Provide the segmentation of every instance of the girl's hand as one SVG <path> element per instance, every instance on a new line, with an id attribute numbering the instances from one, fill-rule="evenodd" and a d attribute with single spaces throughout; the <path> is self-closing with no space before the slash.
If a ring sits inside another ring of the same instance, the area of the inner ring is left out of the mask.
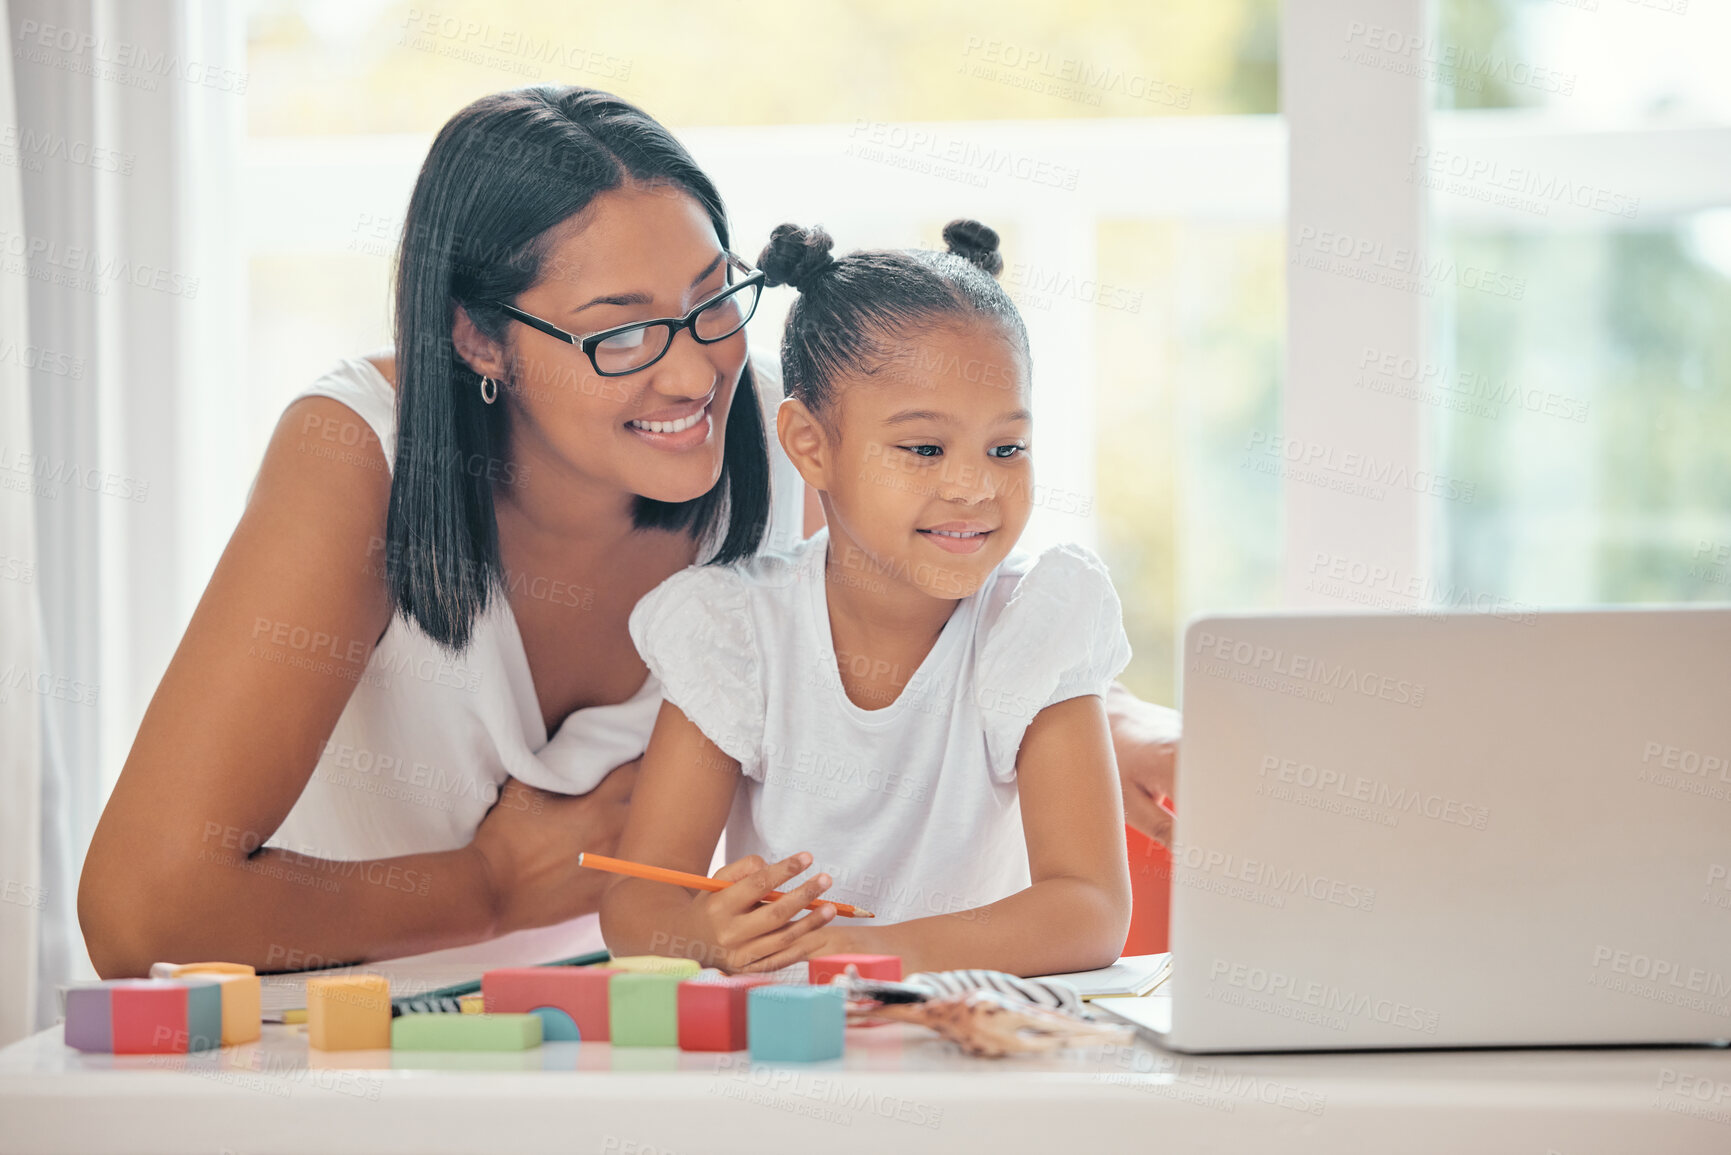
<path id="1" fill-rule="evenodd" d="M 496 803 L 480 823 L 469 849 L 480 857 L 491 890 L 495 920 L 494 936 L 526 928 L 550 925 L 596 911 L 613 876 L 577 865 L 580 852 L 613 855 L 625 821 L 641 758 L 618 766 L 589 794 L 573 796 L 550 793 L 508 778 Z"/>
<path id="2" fill-rule="evenodd" d="M 702 963 L 732 973 L 773 971 L 821 953 L 826 937 L 818 933 L 835 917 L 835 906 L 826 903 L 803 917 L 796 917 L 833 883 L 829 875 L 821 873 L 771 903 L 760 903 L 762 896 L 807 869 L 813 860 L 809 853 L 801 852 L 770 866 L 754 854 L 725 865 L 712 877 L 733 883 L 724 890 L 700 894 L 691 901 L 676 932 L 702 946 Z"/>

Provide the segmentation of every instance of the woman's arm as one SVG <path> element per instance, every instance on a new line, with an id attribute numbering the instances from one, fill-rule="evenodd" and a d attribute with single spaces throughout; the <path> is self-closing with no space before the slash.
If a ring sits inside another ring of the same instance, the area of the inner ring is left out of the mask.
<path id="1" fill-rule="evenodd" d="M 832 883 L 821 873 L 772 903 L 760 904 L 760 897 L 810 867 L 811 855 L 803 852 L 771 865 L 752 855 L 729 864 L 714 876 L 735 883 L 722 892 L 696 892 L 669 884 L 627 877 L 614 879 L 601 902 L 601 924 L 608 947 L 616 955 L 649 954 L 688 958 L 732 972 L 772 970 L 810 956 L 811 934 L 834 917 L 834 907 L 827 905 L 803 917 L 796 917 Z M 739 763 L 716 747 L 678 707 L 664 701 L 651 738 L 620 845 L 621 858 L 705 876 L 726 823 L 740 775 Z"/>
<path id="2" fill-rule="evenodd" d="M 261 848 L 297 800 L 392 611 L 379 552 L 391 484 L 379 443 L 352 410 L 329 398 L 298 401 L 285 412 L 266 452 L 252 497 L 149 707 L 91 844 L 80 883 L 79 914 L 92 960 L 103 976 L 143 974 L 153 960 L 213 957 L 278 970 L 412 952 L 486 937 L 493 918 L 481 860 L 469 851 L 408 856 L 339 873 L 320 861 Z"/>
<path id="3" fill-rule="evenodd" d="M 496 840 L 452 851 L 340 864 L 262 846 L 296 802 L 393 609 L 383 575 L 382 544 L 390 481 L 381 448 L 366 424 L 339 401 L 313 396 L 291 405 L 272 436 L 251 499 L 151 703 L 92 841 L 79 886 L 79 915 L 92 961 L 103 976 L 142 975 L 153 961 L 213 958 L 279 971 L 394 956 L 481 940 L 502 932 L 503 887 L 517 882 L 524 871 Z M 503 795 L 482 827 L 574 826 L 586 799 L 543 800 L 520 788 Z"/>
<path id="4" fill-rule="evenodd" d="M 904 972 L 984 967 L 1019 975 L 1061 973 L 1107 966 L 1118 959 L 1129 927 L 1131 895 L 1118 786 L 1105 713 L 1100 697 L 1086 695 L 1051 705 L 1037 714 L 1025 733 L 1017 758 L 1017 775 L 1032 884 L 1026 889 L 986 906 L 879 927 L 834 925 L 819 933 L 818 953 L 876 953 L 902 956 Z"/>
<path id="5" fill-rule="evenodd" d="M 1171 815 L 1157 804 L 1158 795 L 1173 796 L 1181 723 L 1180 713 L 1171 708 L 1140 700 L 1120 683 L 1114 682 L 1108 691 L 1105 702 L 1120 779 L 1125 815 L 1131 826 L 1164 845 L 1171 841 L 1173 822 Z"/>

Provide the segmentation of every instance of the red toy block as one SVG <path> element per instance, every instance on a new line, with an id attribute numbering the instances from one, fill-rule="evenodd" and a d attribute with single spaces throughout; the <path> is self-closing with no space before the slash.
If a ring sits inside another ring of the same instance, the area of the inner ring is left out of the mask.
<path id="1" fill-rule="evenodd" d="M 180 1054 L 220 1046 L 220 992 L 211 985 L 174 980 L 118 980 L 109 985 L 111 1004 L 111 1045 L 114 1054 Z"/>
<path id="2" fill-rule="evenodd" d="M 488 970 L 482 976 L 482 990 L 485 1013 L 529 1013 L 543 1007 L 557 1009 L 568 1015 L 577 1028 L 581 1041 L 610 1041 L 609 980 L 620 971 L 598 966 L 538 966 Z"/>
<path id="3" fill-rule="evenodd" d="M 900 956 L 861 954 L 837 954 L 810 959 L 808 982 L 812 985 L 827 985 L 836 977 L 844 974 L 848 965 L 854 965 L 860 977 L 894 981 L 902 980 L 902 966 Z"/>
<path id="4" fill-rule="evenodd" d="M 678 1042 L 680 1050 L 730 1052 L 748 1048 L 748 999 L 751 988 L 772 983 L 773 979 L 765 975 L 731 975 L 719 977 L 685 980 L 677 988 Z"/>

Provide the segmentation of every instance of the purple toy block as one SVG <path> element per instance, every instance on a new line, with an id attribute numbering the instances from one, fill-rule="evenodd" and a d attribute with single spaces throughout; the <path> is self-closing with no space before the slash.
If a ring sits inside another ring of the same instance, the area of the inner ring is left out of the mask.
<path id="1" fill-rule="evenodd" d="M 111 992 L 107 985 L 94 984 L 69 988 L 66 992 L 64 1038 L 65 1044 L 84 1052 L 107 1053 L 112 1052 Z"/>

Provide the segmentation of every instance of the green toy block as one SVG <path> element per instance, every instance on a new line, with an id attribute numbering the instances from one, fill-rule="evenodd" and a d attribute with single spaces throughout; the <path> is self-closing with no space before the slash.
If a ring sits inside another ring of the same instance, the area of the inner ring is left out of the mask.
<path id="1" fill-rule="evenodd" d="M 607 968 L 628 973 L 670 974 L 685 978 L 696 976 L 701 970 L 700 964 L 694 959 L 678 957 L 644 955 L 616 957 L 604 964 Z"/>
<path id="2" fill-rule="evenodd" d="M 519 1051 L 539 1047 L 542 1043 L 542 1020 L 531 1013 L 507 1014 L 410 1013 L 394 1018 L 391 1028 L 391 1047 L 400 1050 L 447 1051 Z"/>
<path id="3" fill-rule="evenodd" d="M 752 988 L 748 997 L 748 1036 L 750 1056 L 755 1061 L 813 1062 L 840 1058 L 843 1054 L 846 1012 L 845 994 L 841 989 L 832 985 L 777 984 Z"/>
<path id="4" fill-rule="evenodd" d="M 687 975 L 660 973 L 620 973 L 613 976 L 609 984 L 611 1042 L 615 1046 L 676 1046 L 678 1041 L 678 987 Z"/>

